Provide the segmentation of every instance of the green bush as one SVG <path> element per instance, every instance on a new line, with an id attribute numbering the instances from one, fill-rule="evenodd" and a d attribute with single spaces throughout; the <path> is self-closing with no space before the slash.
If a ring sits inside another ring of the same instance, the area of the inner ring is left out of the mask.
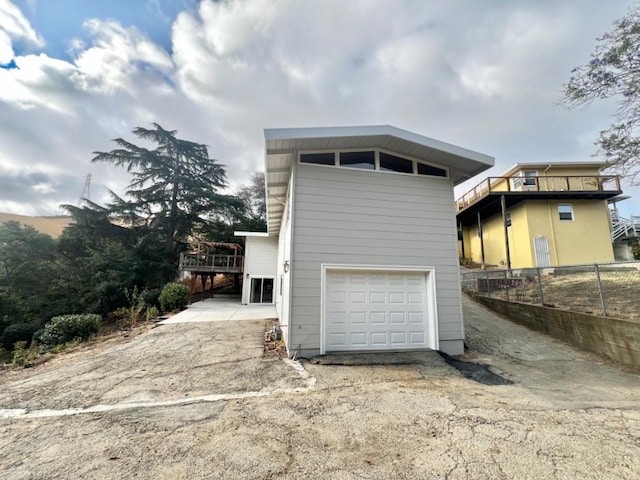
<path id="1" fill-rule="evenodd" d="M 38 348 L 34 346 L 28 347 L 26 341 L 18 341 L 15 345 L 12 361 L 12 367 L 22 367 L 31 366 L 36 359 L 38 358 L 39 354 Z"/>
<path id="2" fill-rule="evenodd" d="M 30 344 L 34 333 L 40 328 L 39 325 L 31 323 L 16 323 L 5 328 L 0 338 L 0 343 L 6 350 L 11 350 L 16 342 L 26 342 L 27 348 Z"/>
<path id="3" fill-rule="evenodd" d="M 189 289 L 187 286 L 179 283 L 169 283 L 164 286 L 159 297 L 159 301 L 163 312 L 168 312 L 183 308 L 188 304 Z"/>
<path id="4" fill-rule="evenodd" d="M 143 299 L 146 305 L 151 306 L 159 307 L 160 305 L 159 300 L 159 296 L 161 292 L 160 289 L 145 289 L 140 293 L 140 297 Z"/>
<path id="5" fill-rule="evenodd" d="M 74 315 L 65 315 L 54 317 L 47 323 L 41 333 L 35 338 L 39 344 L 47 348 L 54 348 L 52 347 L 76 340 L 86 341 L 92 335 L 97 334 L 101 319 L 100 315 L 92 314 L 76 314 Z"/>

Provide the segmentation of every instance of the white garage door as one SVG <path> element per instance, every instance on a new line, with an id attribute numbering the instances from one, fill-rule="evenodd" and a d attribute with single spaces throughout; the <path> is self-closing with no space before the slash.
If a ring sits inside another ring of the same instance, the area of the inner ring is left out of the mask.
<path id="1" fill-rule="evenodd" d="M 426 272 L 398 272 L 327 270 L 325 292 L 325 351 L 399 350 L 428 348 L 429 344 L 429 330 L 426 279 Z"/>

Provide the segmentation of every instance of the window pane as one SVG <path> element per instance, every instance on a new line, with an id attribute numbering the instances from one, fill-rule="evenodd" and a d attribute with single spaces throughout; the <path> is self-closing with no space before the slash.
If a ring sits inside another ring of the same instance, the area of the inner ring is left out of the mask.
<path id="1" fill-rule="evenodd" d="M 525 186 L 535 186 L 536 184 L 537 179 L 534 177 L 537 177 L 537 171 L 524 171 L 523 174 L 524 178 L 524 182 L 523 182 Z M 535 178 L 530 178 L 533 177 Z"/>
<path id="2" fill-rule="evenodd" d="M 262 303 L 273 303 L 273 292 L 274 280 L 270 278 L 264 278 L 263 281 L 263 286 Z"/>
<path id="3" fill-rule="evenodd" d="M 251 278 L 251 286 L 250 303 L 260 303 L 261 299 L 262 291 L 262 278 Z"/>
<path id="4" fill-rule="evenodd" d="M 562 220 L 573 220 L 573 212 L 572 205 L 558 205 L 559 219 Z"/>
<path id="5" fill-rule="evenodd" d="M 413 173 L 413 161 L 398 157 L 380 151 L 380 170 L 385 171 L 405 173 Z"/>
<path id="6" fill-rule="evenodd" d="M 300 155 L 300 161 L 303 163 L 307 163 L 325 165 L 335 165 L 335 153 L 331 152 L 326 153 L 309 153 Z"/>
<path id="7" fill-rule="evenodd" d="M 340 166 L 354 168 L 367 169 L 372 170 L 375 168 L 374 153 L 373 151 L 366 151 L 362 152 L 344 152 L 340 153 Z"/>
<path id="8" fill-rule="evenodd" d="M 432 166 L 424 164 L 418 162 L 417 166 L 418 168 L 418 174 L 422 175 L 426 175 L 444 177 L 448 176 L 446 170 L 442 169 Z"/>

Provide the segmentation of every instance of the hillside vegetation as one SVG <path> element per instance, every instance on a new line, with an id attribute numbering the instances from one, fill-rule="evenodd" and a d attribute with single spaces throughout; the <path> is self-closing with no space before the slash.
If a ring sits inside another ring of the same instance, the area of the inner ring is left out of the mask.
<path id="1" fill-rule="evenodd" d="M 9 221 L 13 221 L 21 223 L 21 224 L 31 226 L 41 233 L 43 233 L 55 238 L 59 237 L 63 231 L 72 221 L 72 217 L 67 215 L 55 216 L 26 216 L 0 212 L 0 224 Z"/>

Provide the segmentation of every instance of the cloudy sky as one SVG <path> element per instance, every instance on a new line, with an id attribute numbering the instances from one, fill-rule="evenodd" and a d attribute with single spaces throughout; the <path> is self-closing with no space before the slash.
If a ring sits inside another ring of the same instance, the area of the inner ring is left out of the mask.
<path id="1" fill-rule="evenodd" d="M 631 7 L 633 0 L 188 0 L 0 0 L 0 211 L 22 214 L 60 214 L 60 203 L 77 203 L 87 175 L 92 174 L 91 199 L 102 202 L 106 187 L 122 192 L 128 181 L 127 174 L 104 164 L 91 164 L 92 152 L 111 150 L 116 136 L 134 140 L 130 133 L 135 126 L 151 127 L 152 121 L 179 132 L 180 137 L 209 145 L 210 155 L 226 165 L 231 186 L 245 182 L 251 173 L 263 169 L 263 128 L 389 124 L 494 156 L 497 165 L 486 174 L 498 175 L 518 161 L 591 161 L 597 134 L 611 122 L 615 107 L 610 101 L 571 111 L 557 104 L 572 68 L 588 60 L 597 38 Z M 624 213 L 640 214 L 640 190 L 624 189 L 635 196 L 620 205 Z M 477 178 L 457 188 L 458 195 L 482 179 Z"/>

